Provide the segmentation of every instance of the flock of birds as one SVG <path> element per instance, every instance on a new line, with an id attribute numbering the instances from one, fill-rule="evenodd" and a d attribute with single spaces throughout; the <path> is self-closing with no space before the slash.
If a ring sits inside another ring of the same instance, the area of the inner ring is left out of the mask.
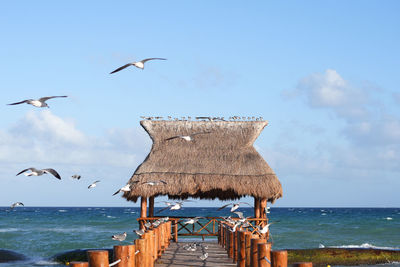
<path id="1" fill-rule="evenodd" d="M 231 231 L 235 232 L 238 227 L 249 227 L 250 223 L 247 221 L 248 217 L 244 217 L 242 212 L 236 211 L 242 203 L 251 206 L 251 205 L 244 202 L 239 202 L 235 203 L 229 203 L 217 209 L 220 210 L 232 205 L 231 212 L 237 215 L 239 219 L 234 220 L 231 216 L 223 217 L 222 218 L 233 225 Z M 19 171 L 16 175 L 24 174 L 26 176 L 40 176 L 46 174 L 50 174 L 61 181 L 61 175 L 53 168 L 39 169 L 32 167 Z M 26 103 L 39 108 L 49 107 L 46 101 L 56 98 L 65 98 L 68 96 L 48 96 L 37 99 L 28 99 L 13 103 L 7 105 L 17 105 Z M 153 60 L 167 60 L 164 58 L 147 58 L 140 61 L 128 63 L 109 73 L 113 74 L 131 66 L 138 68 L 143 70 L 146 62 Z M 166 207 L 158 211 L 159 213 L 167 209 L 172 211 L 181 209 L 184 202 L 189 201 L 188 199 L 184 201 L 172 202 L 164 202 Z M 165 141 L 176 139 L 182 139 L 186 141 L 192 141 L 194 136 L 211 133 L 209 132 L 200 132 L 189 135 L 179 135 L 167 138 Z M 249 120 L 256 121 L 263 121 L 263 117 L 253 117 L 233 116 L 228 118 L 228 121 L 243 121 Z M 169 217 L 164 217 L 152 222 L 148 222 L 143 225 L 148 229 L 154 227 L 156 227 L 162 223 L 168 221 Z M 133 186 L 139 184 L 139 180 L 125 185 L 116 191 L 113 196 L 121 192 L 130 192 Z M 224 117 L 195 117 L 194 119 L 202 121 L 227 121 Z M 204 250 L 209 248 L 200 243 L 193 243 L 185 246 L 184 248 L 189 251 L 196 251 L 197 247 L 201 246 Z M 168 183 L 162 180 L 157 181 L 149 181 L 140 183 L 142 185 L 154 186 L 165 185 Z M 127 233 L 125 233 L 112 235 L 112 239 L 120 242 L 125 241 L 127 237 Z M 183 223 L 185 224 L 195 224 L 198 220 L 207 218 L 201 217 L 187 218 Z M 179 121 L 192 120 L 190 116 L 186 117 L 176 118 L 169 116 L 166 118 L 169 120 Z M 264 234 L 269 231 L 269 226 L 273 223 L 270 223 L 262 228 L 258 227 L 257 229 L 259 233 Z M 163 120 L 163 117 L 148 117 L 142 116 L 141 118 L 145 120 Z M 88 189 L 95 188 L 100 181 L 101 180 L 96 180 L 88 186 Z M 19 206 L 24 206 L 23 202 L 16 202 L 11 205 L 11 210 Z M 139 236 L 144 235 L 144 229 L 135 230 L 133 231 Z M 79 180 L 83 177 L 79 174 L 75 174 L 70 177 L 75 180 Z M 204 253 L 200 257 L 201 260 L 206 260 L 208 256 L 208 253 Z M 269 213 L 269 206 L 264 212 Z"/>

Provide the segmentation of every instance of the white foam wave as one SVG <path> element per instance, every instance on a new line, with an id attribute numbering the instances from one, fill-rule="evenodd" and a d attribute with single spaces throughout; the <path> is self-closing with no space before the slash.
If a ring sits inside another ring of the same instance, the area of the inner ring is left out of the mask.
<path id="1" fill-rule="evenodd" d="M 58 262 L 46 260 L 39 260 L 35 262 L 34 265 L 39 266 L 55 265 L 59 265 L 60 263 Z"/>
<path id="2" fill-rule="evenodd" d="M 108 215 L 107 218 L 115 218 L 117 217 L 113 216 Z"/>
<path id="3" fill-rule="evenodd" d="M 61 209 L 62 210 L 57 210 L 60 212 L 67 212 L 67 210 Z"/>
<path id="4" fill-rule="evenodd" d="M 387 217 L 384 219 L 389 220 L 393 220 L 393 218 L 391 217 Z"/>
<path id="5" fill-rule="evenodd" d="M 20 231 L 20 229 L 16 228 L 3 228 L 5 229 L 0 229 L 0 232 L 13 232 Z"/>
<path id="6" fill-rule="evenodd" d="M 400 250 L 400 247 L 385 247 L 375 246 L 371 244 L 367 243 L 364 243 L 360 245 L 348 245 L 334 246 L 330 246 L 328 247 L 335 248 L 357 248 L 374 249 L 378 249 L 395 250 Z"/>

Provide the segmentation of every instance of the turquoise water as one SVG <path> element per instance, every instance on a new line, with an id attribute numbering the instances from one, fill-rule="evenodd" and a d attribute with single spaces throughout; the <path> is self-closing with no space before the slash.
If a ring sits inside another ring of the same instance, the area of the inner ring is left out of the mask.
<path id="1" fill-rule="evenodd" d="M 19 263 L 4 263 L 0 266 L 57 266 L 46 260 L 54 254 L 69 250 L 89 248 L 109 248 L 120 243 L 111 239 L 111 235 L 124 232 L 128 233 L 127 240 L 132 241 L 138 237 L 131 231 L 138 228 L 137 219 L 139 212 L 139 208 L 117 208 L 55 207 L 18 207 L 11 211 L 6 207 L 1 207 L 0 212 L 0 249 L 7 249 L 26 255 L 30 260 Z M 396 249 L 400 250 L 400 208 L 272 208 L 269 217 L 270 221 L 275 222 L 270 229 L 274 249 L 293 248 L 339 247 L 370 247 Z M 184 208 L 176 212 L 167 211 L 160 214 L 164 216 L 226 216 L 231 215 L 228 209 L 218 212 L 216 208 Z M 243 207 L 244 216 L 252 216 L 252 209 Z"/>

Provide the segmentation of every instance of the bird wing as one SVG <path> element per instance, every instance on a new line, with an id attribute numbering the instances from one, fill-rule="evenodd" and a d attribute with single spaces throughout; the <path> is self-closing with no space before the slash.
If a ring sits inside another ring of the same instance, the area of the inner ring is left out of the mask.
<path id="1" fill-rule="evenodd" d="M 166 184 L 168 183 L 163 180 L 160 180 L 158 181 L 164 184 Z"/>
<path id="2" fill-rule="evenodd" d="M 180 135 L 176 136 L 175 136 L 165 139 L 165 141 L 166 141 L 178 138 L 183 137 Z"/>
<path id="3" fill-rule="evenodd" d="M 119 193 L 120 191 L 121 193 L 121 189 L 120 189 L 114 193 L 113 196 Z"/>
<path id="4" fill-rule="evenodd" d="M 169 206 L 168 206 L 164 208 L 156 212 L 156 213 L 160 213 L 165 210 L 171 207 Z"/>
<path id="5" fill-rule="evenodd" d="M 55 171 L 55 170 L 51 168 L 46 168 L 48 169 L 44 169 L 42 170 L 46 173 L 49 173 L 56 177 L 57 179 L 61 180 L 61 176 L 56 172 L 58 171 Z"/>
<path id="6" fill-rule="evenodd" d="M 251 207 L 254 207 L 250 204 L 245 202 L 237 202 L 241 204 L 245 204 Z"/>
<path id="7" fill-rule="evenodd" d="M 30 171 L 32 171 L 36 169 L 32 167 L 30 168 L 28 168 L 21 171 L 17 174 L 15 175 L 17 176 L 29 170 Z"/>
<path id="8" fill-rule="evenodd" d="M 236 214 L 237 214 L 239 218 L 243 219 L 244 217 L 243 216 L 243 212 L 237 211 L 236 212 L 232 212 Z"/>
<path id="9" fill-rule="evenodd" d="M 124 65 L 121 67 L 120 67 L 115 70 L 109 73 L 111 74 L 115 73 L 124 69 L 134 64 L 130 63 L 127 63 L 129 64 Z"/>
<path id="10" fill-rule="evenodd" d="M 232 203 L 228 203 L 230 204 L 227 204 L 219 208 L 218 210 L 220 210 L 230 205 L 232 205 Z"/>
<path id="11" fill-rule="evenodd" d="M 29 101 L 33 100 L 31 99 L 27 100 L 24 100 L 19 102 L 7 104 L 10 105 L 15 105 L 19 104 L 26 103 Z"/>
<path id="12" fill-rule="evenodd" d="M 48 99 L 55 98 L 64 97 L 68 97 L 66 96 L 50 96 L 48 97 L 43 97 L 38 99 L 38 101 L 43 102 L 47 101 Z"/>
<path id="13" fill-rule="evenodd" d="M 151 60 L 167 60 L 164 58 L 147 58 L 140 61 L 140 62 L 144 63 Z"/>
<path id="14" fill-rule="evenodd" d="M 101 181 L 99 180 L 96 181 L 92 183 L 95 184 Z"/>

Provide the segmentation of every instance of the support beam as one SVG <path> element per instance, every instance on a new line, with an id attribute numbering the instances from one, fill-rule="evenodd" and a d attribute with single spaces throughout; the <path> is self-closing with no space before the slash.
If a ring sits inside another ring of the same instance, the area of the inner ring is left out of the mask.
<path id="1" fill-rule="evenodd" d="M 149 198 L 149 217 L 154 217 L 154 196 L 150 197 Z"/>
<path id="2" fill-rule="evenodd" d="M 141 210 L 140 217 L 142 218 L 146 218 L 147 216 L 147 198 L 145 197 L 141 197 Z M 144 223 L 142 220 L 140 224 L 140 229 L 145 229 Z"/>
<path id="3" fill-rule="evenodd" d="M 261 213 L 260 212 L 260 198 L 256 197 L 254 197 L 254 218 L 260 218 Z"/>

